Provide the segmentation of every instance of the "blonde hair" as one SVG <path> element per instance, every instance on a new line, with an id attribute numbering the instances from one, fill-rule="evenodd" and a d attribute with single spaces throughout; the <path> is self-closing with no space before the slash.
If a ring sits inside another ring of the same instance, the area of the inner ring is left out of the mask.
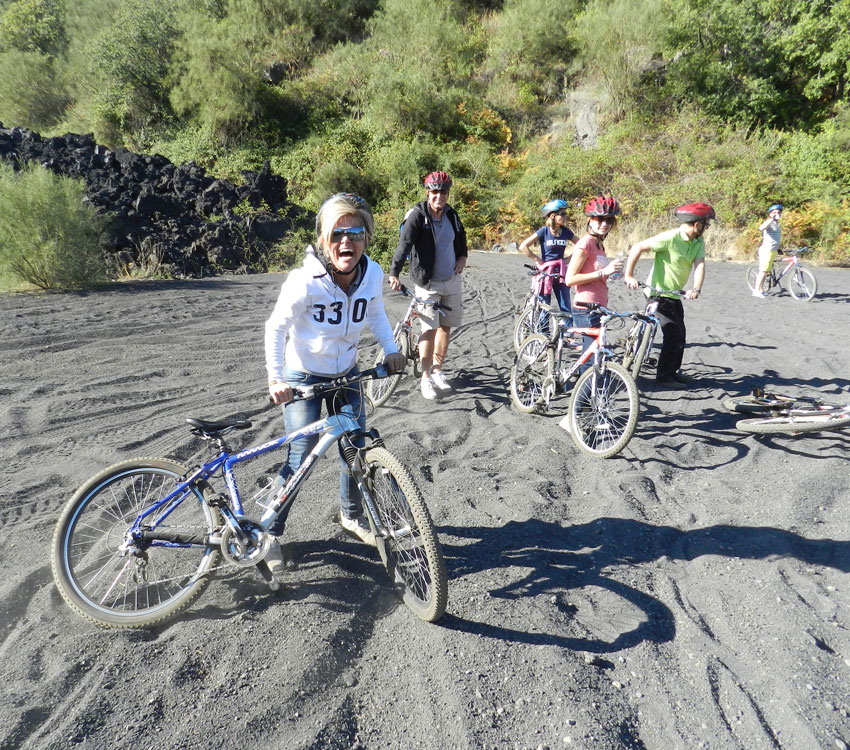
<path id="1" fill-rule="evenodd" d="M 316 219 L 317 248 L 321 254 L 329 245 L 332 232 L 336 223 L 341 217 L 351 215 L 357 217 L 362 223 L 366 231 L 366 242 L 367 246 L 373 235 L 374 229 L 374 222 L 369 205 L 363 198 L 352 193 L 337 193 L 324 201 L 319 210 Z"/>

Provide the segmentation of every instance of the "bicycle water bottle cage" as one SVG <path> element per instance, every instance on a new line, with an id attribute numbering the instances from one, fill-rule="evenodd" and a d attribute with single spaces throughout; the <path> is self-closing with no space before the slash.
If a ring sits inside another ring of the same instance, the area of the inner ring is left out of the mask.
<path id="1" fill-rule="evenodd" d="M 252 428 L 252 423 L 248 420 L 243 420 L 229 419 L 217 421 L 211 421 L 194 418 L 187 418 L 186 422 L 192 426 L 191 433 L 199 436 L 205 439 L 215 439 L 234 430 L 242 430 Z"/>

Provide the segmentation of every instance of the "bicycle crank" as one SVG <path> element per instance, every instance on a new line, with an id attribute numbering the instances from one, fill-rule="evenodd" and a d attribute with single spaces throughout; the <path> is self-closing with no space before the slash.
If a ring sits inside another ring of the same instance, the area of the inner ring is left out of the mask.
<path id="1" fill-rule="evenodd" d="M 230 527 L 224 527 L 220 539 L 221 551 L 224 558 L 236 566 L 245 567 L 255 565 L 266 557 L 272 543 L 272 536 L 258 523 L 241 518 L 238 523 L 247 538 L 247 542 L 240 540 Z"/>

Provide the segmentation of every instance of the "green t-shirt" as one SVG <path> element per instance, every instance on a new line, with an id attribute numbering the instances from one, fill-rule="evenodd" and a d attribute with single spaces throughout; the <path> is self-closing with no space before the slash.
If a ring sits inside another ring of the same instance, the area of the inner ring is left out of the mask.
<path id="1" fill-rule="evenodd" d="M 688 281 L 694 261 L 705 256 L 705 250 L 703 238 L 699 237 L 692 240 L 683 239 L 678 227 L 658 235 L 650 242 L 650 247 L 655 253 L 654 263 L 649 279 L 648 284 L 657 289 L 668 290 L 675 290 L 684 289 Z"/>

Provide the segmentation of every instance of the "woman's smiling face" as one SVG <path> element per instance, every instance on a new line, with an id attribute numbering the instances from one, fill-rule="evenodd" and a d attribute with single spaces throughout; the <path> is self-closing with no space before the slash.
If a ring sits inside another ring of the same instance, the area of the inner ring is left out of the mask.
<path id="1" fill-rule="evenodd" d="M 337 220 L 332 231 L 328 251 L 328 255 L 333 265 L 339 272 L 346 273 L 351 272 L 356 266 L 363 254 L 366 244 L 366 232 L 359 219 L 353 215 L 344 215 Z M 344 230 L 352 230 L 348 233 Z"/>

